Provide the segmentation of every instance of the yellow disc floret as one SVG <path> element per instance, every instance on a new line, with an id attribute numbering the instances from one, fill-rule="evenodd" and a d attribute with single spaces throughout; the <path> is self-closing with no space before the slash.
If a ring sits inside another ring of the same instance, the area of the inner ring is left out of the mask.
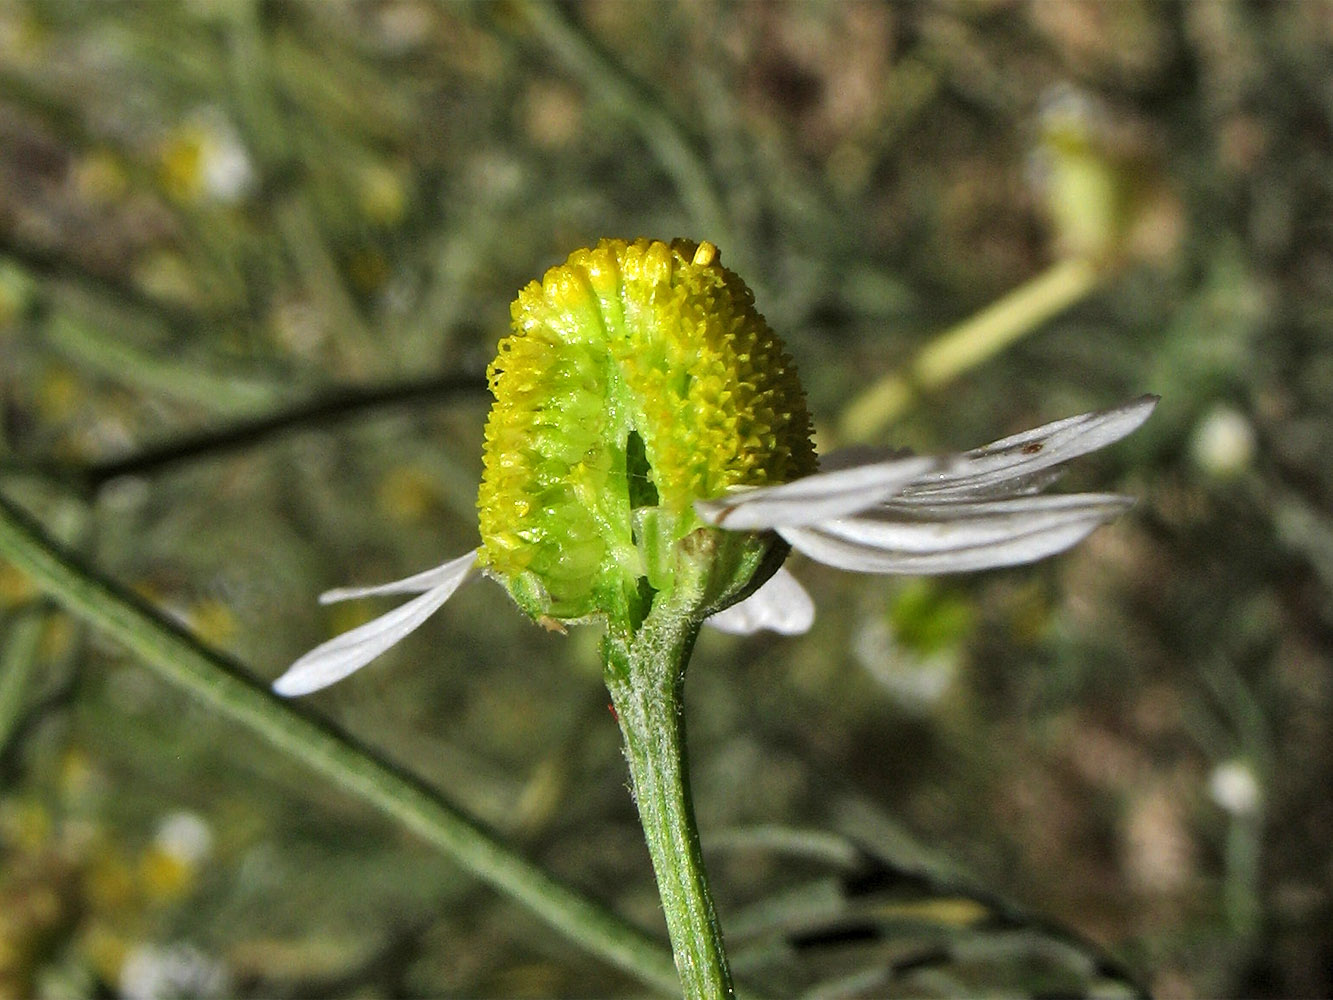
<path id="1" fill-rule="evenodd" d="M 732 486 L 778 483 L 811 473 L 815 465 L 809 416 L 792 361 L 759 313 L 744 282 L 720 264 L 715 246 L 679 240 L 669 244 L 641 239 L 633 243 L 610 239 L 575 254 L 524 289 L 512 307 L 513 334 L 503 340 L 488 375 L 495 401 L 486 429 L 483 481 L 478 499 L 483 563 L 533 616 L 572 620 L 612 612 L 646 575 L 633 512 L 640 507 L 660 508 L 678 538 L 701 527 L 691 510 L 692 501 L 716 497 Z"/>

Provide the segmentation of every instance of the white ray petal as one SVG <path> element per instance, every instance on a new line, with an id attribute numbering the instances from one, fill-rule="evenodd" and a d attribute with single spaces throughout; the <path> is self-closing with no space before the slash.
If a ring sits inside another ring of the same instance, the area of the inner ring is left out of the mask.
<path id="1" fill-rule="evenodd" d="M 695 509 L 707 523 L 734 530 L 761 530 L 788 525 L 807 525 L 865 510 L 898 493 L 911 482 L 939 465 L 939 460 L 931 457 L 909 457 L 877 462 L 812 475 L 784 484 L 735 491 L 715 500 L 695 502 Z"/>
<path id="2" fill-rule="evenodd" d="M 933 476 L 928 472 L 919 479 L 905 486 L 902 492 L 904 496 L 928 495 L 951 499 L 985 499 L 1037 493 L 1056 482 L 1063 474 L 1063 468 L 1049 468 L 1005 479 L 995 485 L 978 487 L 962 486 L 950 488 L 951 479 L 945 476 L 957 476 L 968 471 L 967 456 L 983 450 L 977 449 L 970 453 L 940 457 L 936 471 L 941 475 Z M 820 471 L 834 471 L 868 463 L 909 457 L 913 454 L 910 450 L 861 445 L 855 445 L 839 449 L 820 457 Z"/>
<path id="3" fill-rule="evenodd" d="M 1135 430 L 1148 418 L 1158 401 L 1157 396 L 1145 396 L 1121 406 L 1062 419 L 1000 440 L 957 456 L 936 471 L 925 475 L 904 490 L 904 495 L 935 499 L 977 499 L 1028 492 L 1044 487 L 1058 475 L 1054 467 L 1113 443 Z"/>
<path id="4" fill-rule="evenodd" d="M 466 570 L 475 562 L 476 550 L 442 565 L 399 580 L 373 586 L 335 588 L 321 594 L 318 599 L 321 604 L 328 604 L 362 597 L 401 594 L 414 594 L 423 593 L 454 579 L 458 573 Z"/>
<path id="5" fill-rule="evenodd" d="M 418 627 L 447 601 L 474 569 L 476 550 L 450 563 L 454 573 L 431 589 L 384 615 L 326 642 L 298 659 L 273 684 L 274 692 L 289 697 L 310 693 L 337 682 L 369 663 Z"/>
<path id="6" fill-rule="evenodd" d="M 933 503 L 904 499 L 890 501 L 856 517 L 835 520 L 816 526 L 823 533 L 879 548 L 919 554 L 983 547 L 1001 543 L 1019 535 L 1036 533 L 1087 519 L 1109 520 L 1132 506 L 1132 499 L 1114 494 L 1074 494 L 1070 495 L 1024 496 L 990 501 Z"/>
<path id="7" fill-rule="evenodd" d="M 727 634 L 746 635 L 767 629 L 784 635 L 799 635 L 809 630 L 814 620 L 814 605 L 805 589 L 785 568 L 779 568 L 774 575 L 746 599 L 708 618 L 705 624 Z"/>
<path id="8" fill-rule="evenodd" d="M 983 503 L 918 505 L 901 500 L 898 510 L 875 511 L 875 515 L 835 520 L 814 528 L 783 528 L 778 531 L 795 549 L 816 560 L 843 569 L 869 573 L 932 574 L 973 571 L 1031 562 L 1057 553 L 1081 541 L 1095 528 L 1127 508 L 1133 501 L 1112 495 L 1090 494 L 1052 497 L 1025 497 Z"/>

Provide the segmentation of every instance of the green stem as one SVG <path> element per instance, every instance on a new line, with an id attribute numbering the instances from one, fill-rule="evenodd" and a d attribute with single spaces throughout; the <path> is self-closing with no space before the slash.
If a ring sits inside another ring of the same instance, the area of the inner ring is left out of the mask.
<path id="1" fill-rule="evenodd" d="M 5 623 L 7 630 L 6 640 L 0 648 L 0 756 L 4 753 L 21 718 L 32 680 L 40 662 L 39 649 L 42 632 L 47 620 L 46 609 L 35 606 L 16 613 Z"/>
<path id="2" fill-rule="evenodd" d="M 1223 887 L 1225 911 L 1232 930 L 1238 940 L 1244 942 L 1253 941 L 1259 930 L 1262 917 L 1262 907 L 1259 894 L 1259 882 L 1262 848 L 1263 822 L 1259 810 L 1232 816 L 1225 843 L 1225 878 Z"/>
<path id="3" fill-rule="evenodd" d="M 281 400 L 286 390 L 276 381 L 235 371 L 209 370 L 196 361 L 182 359 L 171 351 L 163 351 L 133 342 L 119 331 L 135 322 L 133 317 L 114 318 L 104 304 L 100 307 L 96 299 L 78 300 L 73 295 L 60 298 L 61 310 L 42 327 L 47 345 L 61 356 L 125 386 L 202 406 L 219 414 L 244 415 L 273 406 Z"/>
<path id="4" fill-rule="evenodd" d="M 681 698 L 685 668 L 699 625 L 686 618 L 662 621 L 650 616 L 641 629 L 627 638 L 611 630 L 603 643 L 605 675 L 624 740 L 637 805 L 655 873 L 684 996 L 691 1000 L 735 996 L 723 944 L 721 929 L 709 891 L 691 799 L 685 752 L 685 725 Z"/>
<path id="5" fill-rule="evenodd" d="M 0 556 L 9 560 L 73 614 L 113 636 L 161 676 L 311 769 L 445 852 L 466 869 L 520 903 L 575 942 L 651 986 L 672 991 L 678 977 L 657 942 L 513 852 L 482 827 L 418 779 L 355 744 L 350 736 L 275 695 L 240 667 L 207 648 L 124 589 L 83 566 L 19 510 L 0 495 Z"/>

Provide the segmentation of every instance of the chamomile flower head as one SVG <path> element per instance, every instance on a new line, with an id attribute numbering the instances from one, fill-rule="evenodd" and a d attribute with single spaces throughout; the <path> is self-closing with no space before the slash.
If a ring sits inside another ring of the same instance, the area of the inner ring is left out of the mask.
<path id="1" fill-rule="evenodd" d="M 299 659 L 273 686 L 285 696 L 307 693 L 339 680 L 374 659 L 433 614 L 467 580 L 483 572 L 502 584 L 525 613 L 551 627 L 595 620 L 629 633 L 660 607 L 729 632 L 803 633 L 813 621 L 813 603 L 781 563 L 791 548 L 837 568 L 876 573 L 947 573 L 1019 564 L 1062 551 L 1129 506 L 1128 498 L 1106 494 L 1040 495 L 1066 461 L 1119 440 L 1146 420 L 1157 400 L 1149 396 L 1115 409 L 1072 417 L 960 454 L 933 458 L 861 451 L 831 455 L 817 472 L 809 415 L 793 363 L 754 305 L 753 296 L 708 243 L 606 240 L 575 254 L 522 291 L 513 307 L 513 329 L 488 372 L 495 401 L 486 427 L 483 477 L 478 500 L 481 546 L 439 567 L 387 585 L 329 591 L 321 601 L 393 594 L 417 595 L 393 611 L 322 645 Z"/>
<path id="2" fill-rule="evenodd" d="M 707 243 L 604 240 L 591 250 L 581 250 L 521 291 L 513 307 L 513 334 L 501 342 L 488 376 L 495 400 L 486 428 L 483 477 L 478 502 L 482 542 L 478 563 L 507 587 L 521 607 L 533 617 L 565 623 L 622 614 L 638 601 L 644 579 L 655 593 L 672 587 L 672 574 L 649 569 L 670 562 L 676 543 L 703 525 L 691 504 L 738 487 L 783 483 L 815 471 L 810 419 L 792 361 L 756 309 L 750 291 Z M 635 515 L 651 507 L 653 518 Z"/>

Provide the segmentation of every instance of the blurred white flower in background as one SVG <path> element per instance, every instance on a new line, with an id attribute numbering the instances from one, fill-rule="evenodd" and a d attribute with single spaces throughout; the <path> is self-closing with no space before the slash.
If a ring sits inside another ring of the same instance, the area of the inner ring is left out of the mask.
<path id="1" fill-rule="evenodd" d="M 959 659 L 955 649 L 946 649 L 924 654 L 906 648 L 899 641 L 892 624 L 882 616 L 873 616 L 862 622 L 853 634 L 851 649 L 858 663 L 880 683 L 900 708 L 922 714 L 935 707 L 948 692 L 959 673 Z"/>
<path id="2" fill-rule="evenodd" d="M 232 204 L 246 197 L 255 187 L 257 176 L 252 159 L 233 125 L 217 108 L 203 108 L 191 115 L 171 131 L 161 151 L 161 166 L 164 182 L 169 192 L 182 200 Z"/>
<path id="3" fill-rule="evenodd" d="M 181 811 L 167 815 L 160 823 L 154 841 L 155 846 L 165 854 L 184 863 L 196 865 L 208 856 L 212 848 L 213 836 L 211 828 L 206 821 L 196 814 L 188 811 Z"/>
<path id="4" fill-rule="evenodd" d="M 176 943 L 163 946 L 144 944 L 135 947 L 127 956 L 120 970 L 119 988 L 126 1000 L 180 1000 L 184 998 L 218 998 L 230 995 L 232 986 L 229 972 L 221 962 L 188 943 Z"/>

